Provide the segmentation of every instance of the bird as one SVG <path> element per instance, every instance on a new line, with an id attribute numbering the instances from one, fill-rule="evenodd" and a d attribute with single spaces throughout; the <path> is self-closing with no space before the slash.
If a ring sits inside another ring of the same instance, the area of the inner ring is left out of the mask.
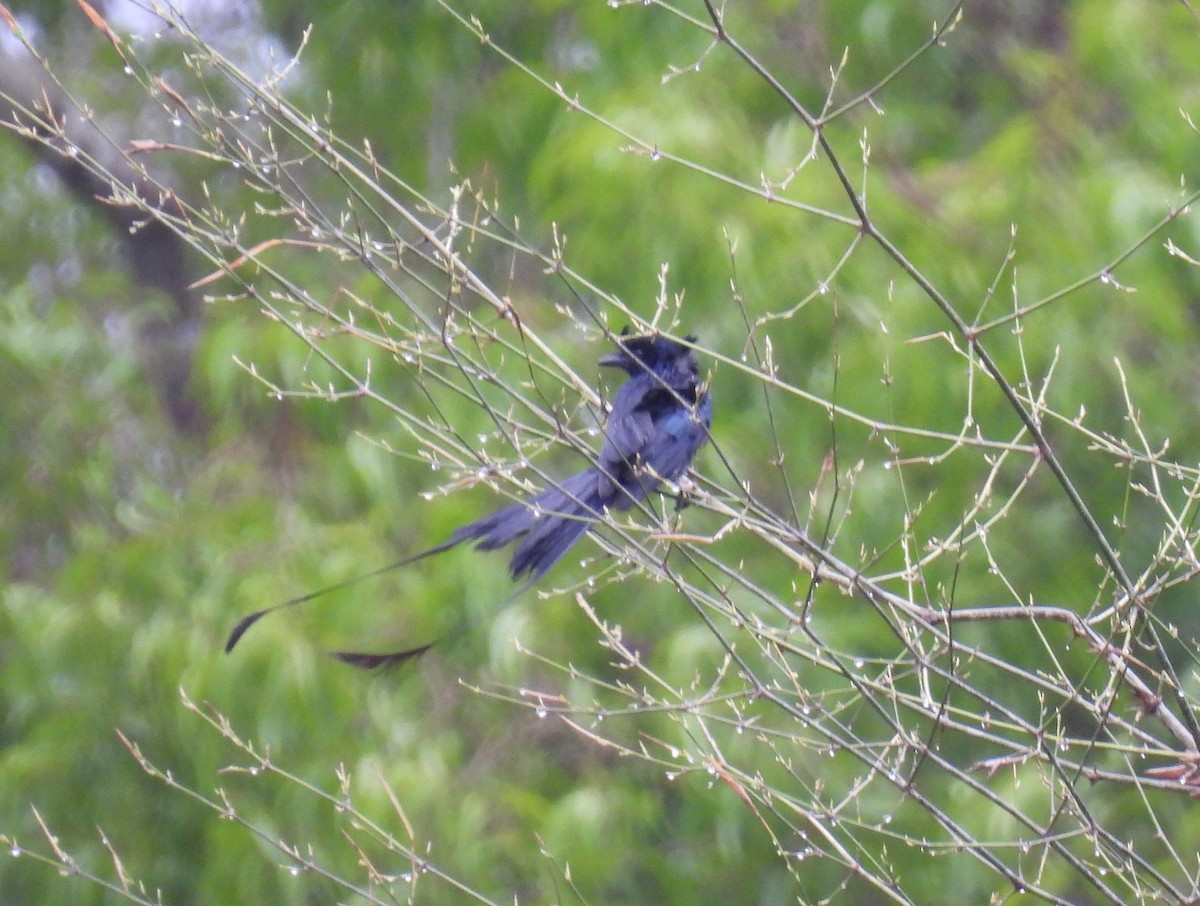
<path id="1" fill-rule="evenodd" d="M 692 346 L 697 338 L 688 335 L 683 343 L 658 333 L 631 335 L 628 327 L 615 341 L 617 349 L 599 359 L 598 365 L 624 371 L 628 378 L 617 390 L 603 429 L 603 444 L 592 465 L 533 496 L 504 507 L 457 529 L 447 540 L 374 571 L 247 615 L 233 629 L 224 648 L 228 654 L 252 625 L 272 611 L 289 608 L 388 571 L 408 565 L 470 541 L 477 550 L 489 551 L 516 544 L 507 568 L 513 581 L 525 580 L 512 599 L 543 577 L 607 511 L 629 511 L 666 482 L 675 482 L 685 474 L 697 452 L 709 438 L 713 401 L 702 379 Z M 365 669 L 399 665 L 430 650 L 431 644 L 383 654 L 348 651 L 330 652 L 338 660 Z"/>

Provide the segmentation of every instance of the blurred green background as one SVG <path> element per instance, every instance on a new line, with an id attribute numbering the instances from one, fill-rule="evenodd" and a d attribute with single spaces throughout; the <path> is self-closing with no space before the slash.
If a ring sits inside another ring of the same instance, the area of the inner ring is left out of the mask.
<path id="1" fill-rule="evenodd" d="M 577 680 L 519 653 L 511 641 L 615 682 L 620 676 L 571 596 L 526 596 L 502 612 L 504 556 L 460 551 L 350 590 L 293 617 L 264 622 L 229 658 L 220 647 L 240 614 L 371 569 L 438 540 L 491 505 L 486 492 L 421 498 L 439 484 L 428 465 L 381 449 L 397 433 L 391 414 L 365 400 L 274 400 L 234 357 L 282 386 L 297 386 L 312 366 L 310 349 L 248 304 L 203 304 L 182 422 L 147 367 L 146 332 L 180 318 L 171 299 L 136 282 L 123 262 L 124 239 L 13 135 L 0 136 L 0 670 L 0 833 L 20 847 L 49 852 L 33 808 L 82 865 L 113 878 L 100 828 L 131 872 L 167 903 L 314 903 L 359 901 L 314 872 L 293 878 L 268 842 L 143 772 L 115 730 L 189 789 L 227 788 L 247 822 L 312 852 L 336 874 L 362 876 L 335 809 L 285 779 L 219 771 L 249 761 L 179 699 L 207 702 L 294 776 L 337 793 L 339 765 L 355 776 L 355 806 L 402 837 L 382 779 L 402 803 L 418 851 L 498 902 L 571 902 L 564 873 L 588 903 L 784 903 L 831 894 L 839 873 L 816 865 L 800 884 L 734 788 L 700 773 L 679 778 L 469 686 L 582 694 Z M 888 455 L 874 433 L 852 422 L 832 429 L 820 399 L 834 399 L 879 422 L 958 432 L 968 403 L 964 365 L 935 334 L 948 326 L 912 281 L 874 247 L 861 245 L 824 294 L 816 291 L 856 236 L 852 226 L 762 199 L 706 172 L 625 150 L 630 141 L 540 88 L 435 3 L 197 4 L 187 15 L 205 38 L 254 76 L 294 52 L 311 22 L 303 57 L 282 90 L 298 107 L 324 113 L 343 140 L 368 140 L 384 165 L 433 198 L 468 177 L 541 249 L 557 227 L 575 270 L 649 319 L 665 262 L 669 292 L 685 294 L 678 326 L 729 363 L 712 362 L 717 449 L 700 455 L 699 471 L 729 484 L 726 462 L 780 509 L 817 486 L 831 450 L 844 470 L 865 459 L 846 545 L 882 549 L 920 503 L 932 537 L 952 530 L 964 506 L 951 492 L 979 478 L 954 456 L 898 486 L 880 467 Z M 986 322 L 1094 275 L 1134 246 L 1190 190 L 1200 142 L 1181 112 L 1200 115 L 1200 25 L 1185 3 L 967 3 L 959 26 L 876 94 L 833 120 L 827 131 L 881 228 L 970 321 Z M 801 163 L 812 137 L 762 81 L 687 19 L 705 20 L 703 7 L 541 1 L 451 4 L 479 17 L 494 42 L 618 127 L 755 188 Z M 1050 404 L 1069 418 L 1085 407 L 1092 431 L 1127 436 L 1130 424 L 1113 358 L 1120 358 L 1142 424 L 1184 462 L 1196 462 L 1196 319 L 1200 272 L 1163 245 L 1200 253 L 1198 220 L 1185 215 L 1136 249 L 1107 282 L 1093 278 L 1022 322 L 996 329 L 993 352 L 1015 384 L 1055 368 Z M 809 110 L 820 110 L 844 51 L 832 108 L 851 100 L 923 45 L 953 6 L 935 2 L 729 0 L 727 26 Z M 123 138 L 172 141 L 171 125 L 75 4 L 7 4 L 64 84 Z M 1038 506 L 994 542 L 1015 585 L 1036 582 L 1043 600 L 1092 603 L 1101 574 L 1069 508 L 1048 481 L 1030 492 Z M 723 652 L 668 586 L 637 577 L 595 594 L 601 613 L 640 641 L 672 683 L 710 674 Z M 499 248 L 480 250 L 474 266 L 581 375 L 594 378 L 598 349 L 559 315 L 554 281 Z M 1055 421 L 1074 479 L 1135 566 L 1158 544 L 1157 525 L 1141 530 L 1128 476 Z M 0 858 L 0 902 L 22 904 L 109 903 L 127 898 L 23 855 Z M 321 648 L 432 638 L 468 617 L 474 628 L 404 672 L 365 676 L 324 657 Z M 889 854 L 915 902 L 938 902 L 953 882 L 963 902 L 986 902 L 998 878 L 901 850 Z M 815 396 L 779 400 L 772 430 L 753 368 L 741 370 L 751 322 L 805 304 L 768 331 L 783 379 Z M 101 6 L 112 25 L 144 35 L 138 48 L 173 86 L 195 85 L 182 45 L 130 7 Z M 795 173 L 785 195 L 845 217 L 853 214 L 822 157 Z M 370 285 L 302 253 L 288 258 L 289 277 L 319 296 Z M 194 198 L 206 179 L 229 198 L 248 190 L 193 157 L 172 158 L 171 179 Z M 982 378 L 969 401 L 991 437 L 1012 439 L 1019 424 Z M 829 631 L 867 655 L 892 643 L 850 613 Z M 744 564 L 763 585 L 786 587 L 794 565 L 760 556 Z M 1196 624 L 1185 588 L 1162 603 L 1185 637 Z M 672 722 L 647 716 L 631 732 L 686 746 Z M 378 367 L 379 392 L 402 399 L 411 386 L 402 370 Z M 462 893 L 431 882 L 417 887 L 417 902 L 464 902 Z M 466 437 L 490 430 L 485 412 L 455 410 Z M 903 456 L 929 457 L 946 445 L 909 437 Z M 688 530 L 715 531 L 716 516 L 685 513 Z M 787 464 L 773 467 L 768 435 L 787 441 Z M 1182 796 L 1159 805 L 1164 820 L 1189 805 Z M 333 181 L 311 186 L 318 198 L 337 199 Z M 189 254 L 190 280 L 213 266 Z M 575 564 L 549 586 L 585 575 Z M 735 538 L 725 556 L 752 556 Z M 1088 898 L 1063 879 L 1062 897 Z M 859 142 L 872 149 L 864 179 Z"/>

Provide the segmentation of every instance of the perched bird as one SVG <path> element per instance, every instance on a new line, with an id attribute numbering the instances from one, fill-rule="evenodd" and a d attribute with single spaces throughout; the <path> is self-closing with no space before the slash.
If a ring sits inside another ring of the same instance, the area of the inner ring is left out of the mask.
<path id="1" fill-rule="evenodd" d="M 249 627 L 269 612 L 294 606 L 384 572 L 421 560 L 471 540 L 479 550 L 492 550 L 517 542 L 508 568 L 513 580 L 529 577 L 517 594 L 542 577 L 607 510 L 627 511 L 660 486 L 661 482 L 680 479 L 708 436 L 713 401 L 702 384 L 695 355 L 689 347 L 661 335 L 630 336 L 626 333 L 617 338 L 617 350 L 599 359 L 599 365 L 624 370 L 629 378 L 618 389 L 605 425 L 603 444 L 594 465 L 524 501 L 514 503 L 456 530 L 448 540 L 376 571 L 247 615 L 233 630 L 224 649 L 230 651 Z M 430 649 L 426 646 L 383 654 L 334 651 L 334 657 L 364 669 L 399 664 Z"/>

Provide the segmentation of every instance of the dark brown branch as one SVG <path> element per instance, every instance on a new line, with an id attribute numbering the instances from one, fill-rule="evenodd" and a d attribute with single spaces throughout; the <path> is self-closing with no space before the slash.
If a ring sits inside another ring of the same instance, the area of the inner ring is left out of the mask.
<path id="1" fill-rule="evenodd" d="M 203 429 L 202 411 L 188 390 L 192 358 L 199 333 L 201 313 L 197 299 L 187 287 L 190 281 L 183 240 L 162 218 L 181 219 L 184 209 L 171 191 L 165 189 L 132 163 L 100 126 L 66 113 L 71 107 L 55 83 L 48 78 L 40 61 L 24 49 L 0 48 L 0 129 L 19 139 L 39 164 L 51 170 L 76 200 L 107 222 L 121 245 L 130 274 L 139 286 L 165 294 L 172 302 L 171 315 L 151 320 L 142 327 L 141 344 L 143 367 L 157 389 L 176 427 L 190 434 Z M 112 195 L 116 185 L 133 201 L 119 201 Z"/>

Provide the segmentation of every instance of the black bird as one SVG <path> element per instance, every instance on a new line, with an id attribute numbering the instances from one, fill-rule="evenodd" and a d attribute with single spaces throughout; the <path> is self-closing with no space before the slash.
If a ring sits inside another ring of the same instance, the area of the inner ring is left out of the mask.
<path id="1" fill-rule="evenodd" d="M 630 377 L 617 391 L 604 428 L 604 441 L 595 464 L 525 501 L 517 502 L 456 530 L 447 541 L 367 574 L 247 615 L 233 630 L 224 648 L 228 653 L 252 624 L 272 611 L 293 606 L 384 572 L 421 560 L 467 541 L 475 541 L 477 550 L 493 550 L 517 541 L 508 569 L 513 580 L 529 577 L 516 595 L 541 578 L 607 510 L 628 511 L 662 484 L 680 478 L 708 436 L 713 402 L 701 382 L 696 358 L 689 346 L 659 335 L 623 336 L 616 339 L 618 350 L 599 359 L 599 365 L 624 370 Z M 385 655 L 335 651 L 335 658 L 365 668 L 399 664 L 426 651 L 431 644 Z"/>

